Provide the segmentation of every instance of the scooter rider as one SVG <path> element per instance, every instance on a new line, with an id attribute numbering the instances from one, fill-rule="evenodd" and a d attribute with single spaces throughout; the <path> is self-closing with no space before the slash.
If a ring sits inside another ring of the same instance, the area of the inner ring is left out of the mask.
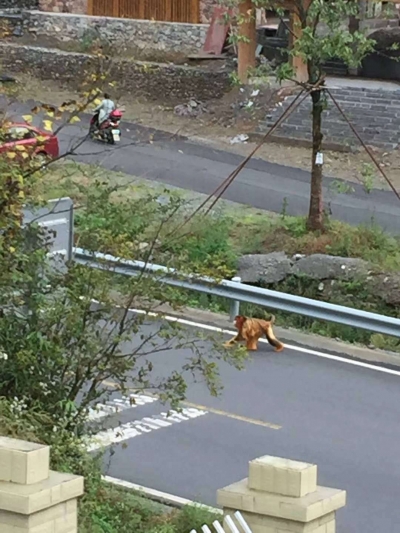
<path id="1" fill-rule="evenodd" d="M 116 108 L 115 104 L 108 93 L 105 93 L 103 101 L 95 108 L 94 112 L 97 116 L 97 122 L 96 126 L 99 128 L 101 125 L 109 116 Z"/>

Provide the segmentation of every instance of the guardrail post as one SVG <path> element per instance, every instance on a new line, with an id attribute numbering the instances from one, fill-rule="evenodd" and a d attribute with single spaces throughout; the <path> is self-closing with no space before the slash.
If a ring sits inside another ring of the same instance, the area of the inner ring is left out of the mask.
<path id="1" fill-rule="evenodd" d="M 235 318 L 235 317 L 239 315 L 240 311 L 240 301 L 236 300 L 231 300 L 230 309 L 230 319 L 232 322 Z M 241 283 L 241 278 L 239 277 L 235 277 L 230 281 L 237 283 Z"/>

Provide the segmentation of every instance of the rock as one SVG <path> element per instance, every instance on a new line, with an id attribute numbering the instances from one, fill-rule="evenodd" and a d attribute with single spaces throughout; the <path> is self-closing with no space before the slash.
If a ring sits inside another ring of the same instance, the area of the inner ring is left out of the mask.
<path id="1" fill-rule="evenodd" d="M 292 270 L 293 274 L 300 275 L 305 275 L 315 280 L 338 279 L 352 279 L 359 276 L 366 276 L 369 271 L 369 266 L 367 262 L 363 260 L 355 258 L 345 258 L 321 254 L 315 254 L 298 260 L 294 265 Z"/>
<path id="2" fill-rule="evenodd" d="M 303 254 L 298 253 L 296 254 L 292 257 L 292 261 L 299 261 L 301 259 L 305 258 L 306 256 L 307 255 Z"/>
<path id="3" fill-rule="evenodd" d="M 174 114 L 180 116 L 185 116 L 196 117 L 203 114 L 208 112 L 207 108 L 200 102 L 192 99 L 186 104 L 182 104 L 175 106 L 174 110 Z"/>
<path id="4" fill-rule="evenodd" d="M 16 79 L 10 76 L 6 75 L 0 75 L 0 82 L 3 83 L 16 83 Z"/>
<path id="5" fill-rule="evenodd" d="M 243 283 L 256 283 L 261 281 L 265 283 L 277 283 L 284 280 L 292 272 L 292 263 L 291 261 L 284 252 L 274 252 L 269 254 L 245 255 L 239 259 L 237 275 L 241 278 Z"/>
<path id="6" fill-rule="evenodd" d="M 239 134 L 230 140 L 230 144 L 246 143 L 249 139 L 249 136 L 246 134 Z"/>
<path id="7" fill-rule="evenodd" d="M 388 276 L 387 274 L 377 274 L 370 283 L 373 288 L 375 294 L 381 298 L 385 303 L 390 305 L 399 306 L 400 304 L 400 274 L 392 274 Z"/>

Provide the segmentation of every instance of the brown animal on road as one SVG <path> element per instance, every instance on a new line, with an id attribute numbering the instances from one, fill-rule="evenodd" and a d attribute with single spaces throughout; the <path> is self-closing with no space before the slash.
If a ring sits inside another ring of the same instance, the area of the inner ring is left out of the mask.
<path id="1" fill-rule="evenodd" d="M 225 343 L 224 346 L 228 347 L 242 341 L 246 342 L 246 348 L 249 350 L 254 351 L 258 349 L 258 342 L 261 337 L 265 335 L 270 345 L 274 347 L 276 352 L 280 352 L 284 349 L 284 345 L 275 337 L 273 330 L 273 326 L 275 322 L 275 317 L 272 315 L 269 320 L 257 319 L 239 315 L 235 318 L 234 322 L 235 326 L 238 331 L 237 335 Z"/>

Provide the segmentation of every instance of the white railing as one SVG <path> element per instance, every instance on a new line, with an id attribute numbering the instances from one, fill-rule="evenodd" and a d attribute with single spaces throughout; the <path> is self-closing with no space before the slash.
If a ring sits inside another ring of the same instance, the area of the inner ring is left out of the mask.
<path id="1" fill-rule="evenodd" d="M 216 533 L 252 533 L 252 531 L 247 523 L 239 511 L 236 511 L 233 516 L 236 518 L 236 524 L 231 516 L 227 515 L 223 520 L 222 524 L 217 520 L 214 521 L 212 525 Z M 213 533 L 209 526 L 204 525 L 200 528 L 203 533 Z M 190 533 L 200 533 L 193 529 Z"/>

